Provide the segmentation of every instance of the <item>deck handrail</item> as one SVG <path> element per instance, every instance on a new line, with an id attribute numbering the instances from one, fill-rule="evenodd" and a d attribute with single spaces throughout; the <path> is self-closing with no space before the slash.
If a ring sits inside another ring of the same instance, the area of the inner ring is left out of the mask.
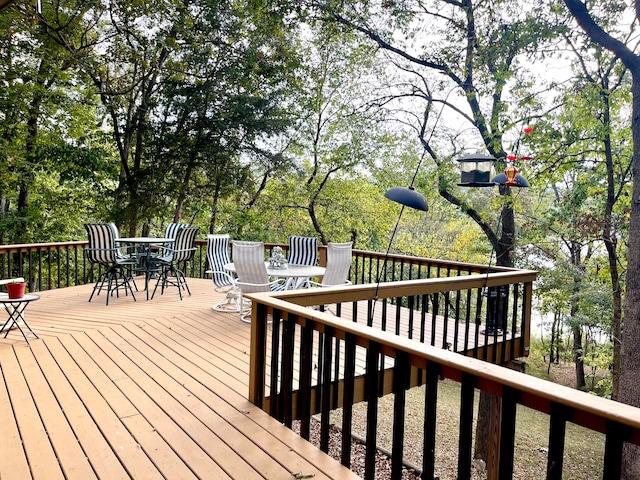
<path id="1" fill-rule="evenodd" d="M 400 293 L 432 292 L 445 288 L 462 288 L 480 280 L 476 275 L 464 278 L 416 280 L 378 286 L 374 284 L 327 288 L 304 291 L 252 294 L 253 305 L 251 343 L 250 400 L 287 425 L 299 418 L 301 435 L 308 439 L 310 423 L 314 414 L 320 413 L 321 436 L 320 445 L 327 452 L 330 409 L 343 407 L 342 463 L 349 467 L 351 442 L 350 410 L 355 402 L 366 400 L 368 423 L 376 424 L 378 396 L 394 392 L 394 438 L 402 439 L 404 426 L 404 391 L 415 384 L 426 383 L 423 478 L 433 478 L 435 448 L 436 398 L 439 379 L 448 378 L 461 384 L 461 404 L 458 461 L 458 479 L 470 478 L 472 455 L 473 398 L 475 388 L 500 398 L 502 414 L 499 420 L 500 437 L 497 470 L 499 478 L 511 478 L 514 465 L 516 405 L 521 404 L 548 415 L 550 423 L 547 478 L 562 478 L 565 426 L 568 421 L 606 435 L 602 478 L 620 478 L 621 453 L 624 441 L 640 445 L 640 409 L 595 396 L 505 368 L 373 328 L 365 324 L 345 321 L 330 313 L 308 307 L 338 300 L 394 297 Z M 531 282 L 536 272 L 523 271 L 519 273 L 491 273 L 486 276 L 488 284 L 498 284 L 512 275 Z M 392 449 L 392 478 L 400 478 L 400 466 L 403 456 L 403 442 L 394 442 Z M 366 464 L 371 465 L 376 447 L 376 431 L 368 428 L 366 440 Z M 356 369 L 357 358 L 365 359 L 366 367 L 360 374 Z M 373 478 L 372 464 L 364 478 Z M 392 358 L 392 362 L 383 362 L 383 358 Z"/>

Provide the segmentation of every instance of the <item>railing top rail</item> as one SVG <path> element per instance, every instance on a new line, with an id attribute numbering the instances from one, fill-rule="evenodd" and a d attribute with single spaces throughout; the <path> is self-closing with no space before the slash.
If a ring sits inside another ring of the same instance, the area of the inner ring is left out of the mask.
<path id="1" fill-rule="evenodd" d="M 536 279 L 537 272 L 529 270 L 513 270 L 515 271 L 484 274 L 477 274 L 458 277 L 445 277 L 387 282 L 340 286 L 309 290 L 307 289 L 293 290 L 277 293 L 278 298 L 282 298 L 301 305 L 313 305 L 378 299 L 457 291 L 471 289 L 532 282 Z"/>
<path id="2" fill-rule="evenodd" d="M 52 247 L 71 247 L 87 245 L 89 241 L 85 240 L 78 241 L 72 241 L 56 242 L 40 243 L 22 244 L 0 245 L 0 252 L 5 252 L 26 251 L 34 249 L 40 249 Z"/>
<path id="3" fill-rule="evenodd" d="M 421 257 L 403 254 L 388 254 L 364 250 L 354 249 L 353 252 L 354 256 L 366 256 L 381 260 L 401 260 L 407 263 L 431 263 L 443 266 L 448 266 L 454 268 L 462 267 L 469 270 L 476 270 L 484 272 L 488 270 L 495 271 L 519 271 L 521 269 L 484 264 L 479 264 L 438 259 L 434 259 L 426 257 Z"/>
<path id="4" fill-rule="evenodd" d="M 358 323 L 342 320 L 329 313 L 307 308 L 301 305 L 318 304 L 315 291 L 306 293 L 307 299 L 299 305 L 289 302 L 289 293 L 265 293 L 247 294 L 247 297 L 275 309 L 293 314 L 301 324 L 309 320 L 313 321 L 316 329 L 323 330 L 325 326 L 332 327 L 336 336 L 354 335 L 358 344 L 366 346 L 369 342 L 376 342 L 381 345 L 383 354 L 393 356 L 397 350 L 409 353 L 412 365 L 423 368 L 427 361 L 440 365 L 442 376 L 460 381 L 463 372 L 477 378 L 477 387 L 500 397 L 506 387 L 520 393 L 519 403 L 549 414 L 552 403 L 564 406 L 573 412 L 570 421 L 601 432 L 606 431 L 606 420 L 629 426 L 632 430 L 629 440 L 640 445 L 640 409 L 537 378 L 529 375 L 443 349 L 407 339 Z M 338 288 L 344 294 L 348 290 L 364 292 L 367 286 L 348 286 Z"/>

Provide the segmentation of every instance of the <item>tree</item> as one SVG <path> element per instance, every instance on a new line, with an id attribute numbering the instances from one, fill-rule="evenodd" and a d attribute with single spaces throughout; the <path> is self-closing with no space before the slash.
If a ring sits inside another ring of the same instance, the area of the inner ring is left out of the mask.
<path id="1" fill-rule="evenodd" d="M 85 191 L 103 192 L 108 178 L 113 174 L 104 137 L 97 127 L 98 121 L 96 105 L 91 98 L 91 93 L 80 83 L 76 82 L 65 52 L 43 34 L 40 25 L 27 15 L 11 8 L 3 12 L 0 42 L 1 59 L 0 66 L 4 82 L 0 91 L 1 116 L 0 125 L 3 158 L 0 164 L 0 199 L 2 224 L 0 228 L 2 243 L 20 243 L 63 239 L 82 228 L 82 212 L 96 208 L 94 202 L 86 200 Z"/>
<path id="2" fill-rule="evenodd" d="M 532 256 L 542 257 L 551 264 L 550 270 L 557 270 L 554 275 L 564 274 L 563 286 L 571 292 L 566 300 L 567 322 L 573 334 L 573 352 L 576 375 L 576 388 L 584 389 L 586 385 L 583 358 L 583 322 L 579 321 L 581 304 L 580 300 L 584 288 L 587 265 L 594 253 L 596 239 L 600 237 L 600 223 L 592 214 L 594 203 L 590 196 L 588 173 L 575 166 L 567 172 L 554 171 L 554 178 L 549 189 L 554 192 L 553 201 L 543 207 L 545 211 L 539 217 L 531 229 L 537 233 L 537 239 L 533 239 L 531 232 L 527 235 L 535 249 Z"/>
<path id="3" fill-rule="evenodd" d="M 317 234 L 324 245 L 333 239 L 328 235 L 332 225 L 340 221 L 345 209 L 349 208 L 348 197 L 330 197 L 333 182 L 348 183 L 372 170 L 377 162 L 383 163 L 389 151 L 394 149 L 392 136 L 382 127 L 379 112 L 368 108 L 371 99 L 372 81 L 379 81 L 381 73 L 372 61 L 375 52 L 370 45 L 362 45 L 360 38 L 349 35 L 339 35 L 329 29 L 312 30 L 311 38 L 301 41 L 300 47 L 307 53 L 304 62 L 302 89 L 299 99 L 297 134 L 287 153 L 292 156 L 296 164 L 295 176 L 290 181 L 281 183 L 281 195 L 286 210 L 302 210 L 308 217 L 308 230 L 300 233 Z M 358 234 L 354 230 L 351 240 Z"/>
<path id="4" fill-rule="evenodd" d="M 59 6 L 55 16 L 40 19 L 49 36 L 65 48 L 74 67 L 94 88 L 108 118 L 119 158 L 120 174 L 115 196 L 113 217 L 126 222 L 129 233 L 133 234 L 143 220 L 143 231 L 147 231 L 155 218 L 170 209 L 174 221 L 186 216 L 185 205 L 194 186 L 201 192 L 208 185 L 214 185 L 212 198 L 223 189 L 224 171 L 244 171 L 238 165 L 239 155 L 260 150 L 258 139 L 286 126 L 278 101 L 291 77 L 291 51 L 284 17 L 289 9 L 279 9 L 256 2 L 201 1 L 188 5 L 162 2 L 122 2 L 104 7 L 101 3 Z M 221 172 L 212 184 L 204 181 L 209 171 Z M 247 176 L 238 175 L 228 179 L 227 186 Z M 220 162 L 230 164 L 221 169 Z"/>
<path id="5" fill-rule="evenodd" d="M 497 160 L 497 169 L 504 168 L 509 150 L 517 144 L 523 127 L 533 118 L 538 107 L 528 88 L 532 80 L 525 74 L 524 59 L 529 60 L 542 45 L 555 35 L 553 23 L 544 7 L 523 8 L 519 1 L 501 1 L 488 4 L 462 0 L 427 3 L 418 1 L 373 3 L 369 2 L 311 2 L 331 21 L 363 35 L 380 48 L 402 76 L 379 103 L 402 111 L 398 122 L 410 123 L 417 133 L 427 154 L 439 168 L 439 194 L 449 203 L 465 212 L 482 231 L 491 245 L 500 266 L 511 266 L 515 252 L 515 218 L 514 201 L 509 188 L 503 189 L 500 221 L 494 222 L 490 211 L 484 208 L 488 203 L 474 204 L 472 195 L 461 192 L 451 179 L 452 159 L 471 145 L 484 149 Z M 488 459 L 489 397 L 482 395 L 475 454 L 477 458 Z M 433 133 L 440 120 L 440 107 L 447 109 L 448 123 L 461 125 L 449 135 L 445 144 L 440 136 Z M 507 134 L 513 137 L 512 146 L 504 139 Z M 413 107 L 407 107 L 407 98 Z"/>
<path id="6" fill-rule="evenodd" d="M 543 121 L 539 121 L 532 139 L 536 144 L 536 183 L 548 182 L 548 192 L 555 191 L 558 198 L 574 197 L 579 200 L 567 204 L 573 208 L 560 213 L 561 202 L 551 202 L 538 208 L 538 221 L 530 223 L 534 230 L 541 228 L 543 233 L 537 240 L 545 244 L 556 236 L 566 239 L 572 237 L 580 243 L 589 243 L 597 256 L 604 244 L 608 257 L 604 263 L 600 258 L 601 270 L 609 275 L 611 287 L 609 293 L 612 299 L 612 339 L 614 347 L 613 382 L 613 399 L 617 395 L 623 286 L 620 272 L 623 268 L 620 259 L 625 246 L 627 201 L 631 151 L 628 120 L 629 94 L 628 72 L 619 60 L 598 45 L 580 40 L 580 32 L 565 31 L 564 36 L 573 55 L 572 76 L 557 87 L 559 95 L 555 103 L 563 108 L 550 112 Z M 580 355 L 576 355 L 577 387 L 584 387 Z M 580 323 L 570 319 L 576 335 L 583 335 L 582 329 L 577 329 Z M 551 225 L 546 221 L 552 218 L 548 213 L 554 211 L 560 214 Z M 579 338 L 574 338 L 575 354 L 581 349 Z M 551 247 L 552 255 L 564 251 L 559 247 Z M 585 274 L 589 276 L 586 263 L 582 262 Z M 589 278 L 585 278 L 581 283 L 586 285 Z M 546 229 L 551 229 L 551 235 L 547 235 Z"/>
<path id="7" fill-rule="evenodd" d="M 630 211 L 629 225 L 628 253 L 624 315 L 624 329 L 622 345 L 619 400 L 624 403 L 640 407 L 640 384 L 636 381 L 640 370 L 640 352 L 637 345 L 640 340 L 640 56 L 616 37 L 614 32 L 608 33 L 596 21 L 584 2 L 577 0 L 563 0 L 570 13 L 591 40 L 610 51 L 622 61 L 631 74 L 632 82 L 632 118 L 631 122 L 633 145 L 633 157 L 632 166 L 633 186 Z M 640 478 L 640 448 L 626 444 L 623 452 L 622 479 Z M 640 4 L 636 3 L 636 20 L 640 21 Z M 613 2 L 616 6 L 620 7 L 619 3 Z"/>

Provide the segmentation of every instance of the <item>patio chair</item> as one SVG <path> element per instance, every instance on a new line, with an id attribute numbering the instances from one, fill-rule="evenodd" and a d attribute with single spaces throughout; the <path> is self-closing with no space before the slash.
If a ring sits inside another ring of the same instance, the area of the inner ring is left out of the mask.
<path id="1" fill-rule="evenodd" d="M 84 253 L 90 263 L 97 265 L 100 270 L 104 268 L 104 272 L 100 274 L 93 288 L 89 301 L 90 303 L 95 293 L 99 295 L 101 290 L 106 290 L 106 303 L 108 306 L 109 298 L 114 292 L 119 298 L 119 291 L 124 288 L 125 296 L 130 292 L 135 302 L 135 297 L 131 283 L 131 269 L 135 267 L 136 259 L 132 257 L 124 256 L 116 246 L 114 230 L 109 223 L 93 223 L 84 225 L 88 238 L 89 246 L 84 249 Z"/>
<path id="2" fill-rule="evenodd" d="M 114 234 L 114 243 L 117 250 L 117 256 L 120 261 L 125 261 L 125 263 L 138 263 L 139 260 L 135 251 L 128 251 L 127 247 L 120 243 L 119 240 L 120 237 L 119 230 L 116 224 L 112 222 L 113 223 L 108 223 Z M 126 272 L 129 276 L 129 280 L 133 283 L 133 286 L 137 293 L 138 289 L 135 279 L 134 272 L 135 268 L 128 268 Z"/>
<path id="3" fill-rule="evenodd" d="M 208 234 L 206 252 L 208 264 L 210 268 L 204 273 L 211 274 L 215 292 L 225 293 L 225 298 L 212 306 L 212 310 L 224 312 L 241 312 L 241 293 L 236 285 L 234 277 L 228 272 L 224 270 L 224 265 L 231 262 L 229 253 L 230 241 L 230 235 L 226 234 Z"/>
<path id="4" fill-rule="evenodd" d="M 189 287 L 183 272 L 177 267 L 181 263 L 193 260 L 196 249 L 195 240 L 199 227 L 183 227 L 178 230 L 175 242 L 169 247 L 163 247 L 161 255 L 154 257 L 154 261 L 162 270 L 160 275 L 157 281 L 151 298 L 153 298 L 159 285 L 161 286 L 161 296 L 169 285 L 177 287 L 180 298 L 182 301 L 182 290 L 185 289 L 191 295 Z"/>
<path id="5" fill-rule="evenodd" d="M 164 238 L 176 239 L 178 232 L 182 229 L 190 226 L 190 224 L 180 223 L 171 223 L 167 225 L 165 231 Z M 171 247 L 170 243 L 163 246 Z"/>
<path id="6" fill-rule="evenodd" d="M 314 285 L 324 287 L 340 285 L 346 285 L 352 283 L 348 280 L 348 276 L 352 261 L 352 242 L 342 243 L 330 243 L 327 246 L 327 256 L 326 271 L 320 283 L 316 282 L 309 282 Z"/>
<path id="7" fill-rule="evenodd" d="M 309 286 L 326 287 L 352 284 L 348 279 L 348 276 L 352 261 L 352 242 L 344 243 L 330 243 L 327 246 L 327 253 L 326 270 L 321 282 L 309 282 Z M 323 311 L 328 311 L 336 315 L 338 311 L 321 304 L 318 308 Z"/>
<path id="8" fill-rule="evenodd" d="M 236 284 L 240 290 L 240 305 L 242 305 L 244 294 L 248 293 L 265 292 L 282 289 L 283 281 L 281 278 L 270 282 L 265 263 L 265 250 L 264 243 L 260 242 L 232 241 L 232 253 L 237 276 Z M 250 323 L 250 319 L 251 307 L 242 310 L 241 315 L 241 321 Z"/>
<path id="9" fill-rule="evenodd" d="M 288 264 L 295 265 L 316 266 L 318 259 L 318 239 L 313 237 L 291 236 L 289 238 Z M 300 278 L 295 281 L 294 288 L 304 288 L 309 286 L 312 278 Z"/>

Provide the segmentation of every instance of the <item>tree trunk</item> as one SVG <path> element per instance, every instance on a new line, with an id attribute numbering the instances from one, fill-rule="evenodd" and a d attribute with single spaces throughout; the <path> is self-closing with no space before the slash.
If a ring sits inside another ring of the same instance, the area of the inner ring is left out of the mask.
<path id="1" fill-rule="evenodd" d="M 640 339 L 640 64 L 637 69 L 632 70 L 633 79 L 632 86 L 633 99 L 632 120 L 633 150 L 633 189 L 630 215 L 626 287 L 624 315 L 624 334 L 622 345 L 620 384 L 619 400 L 624 403 L 635 406 L 640 408 L 640 383 L 637 379 L 640 371 L 640 350 L 638 346 Z M 640 448 L 626 443 L 623 451 L 622 472 L 622 480 L 640 479 Z"/>
<path id="2" fill-rule="evenodd" d="M 612 314 L 611 338 L 613 345 L 612 393 L 612 399 L 617 400 L 619 392 L 619 380 L 621 361 L 622 293 L 618 262 L 617 239 L 613 224 L 613 211 L 617 198 L 614 159 L 610 130 L 611 122 L 611 92 L 609 88 L 608 79 L 605 75 L 602 82 L 600 95 L 604 104 L 602 123 L 605 128 L 605 134 L 603 140 L 607 179 L 605 204 L 603 220 L 603 241 L 607 251 L 611 285 L 611 289 L 613 309 Z"/>
<path id="3" fill-rule="evenodd" d="M 582 331 L 579 325 L 572 327 L 573 337 L 573 356 L 575 364 L 576 388 L 581 390 L 585 388 L 586 384 L 584 368 L 583 354 Z"/>
<path id="4" fill-rule="evenodd" d="M 499 430 L 492 429 L 492 420 L 498 413 L 501 407 L 501 399 L 493 396 L 486 392 L 480 391 L 474 447 L 474 458 L 484 460 L 487 466 L 487 478 L 490 479 L 497 473 L 498 461 L 497 455 L 491 455 L 490 445 L 499 445 Z M 496 250 L 497 266 L 512 267 L 513 254 L 515 247 L 515 215 L 509 198 L 506 198 L 501 218 L 502 233 L 497 245 L 493 245 Z M 505 189 L 501 194 L 510 195 L 509 189 Z"/>

